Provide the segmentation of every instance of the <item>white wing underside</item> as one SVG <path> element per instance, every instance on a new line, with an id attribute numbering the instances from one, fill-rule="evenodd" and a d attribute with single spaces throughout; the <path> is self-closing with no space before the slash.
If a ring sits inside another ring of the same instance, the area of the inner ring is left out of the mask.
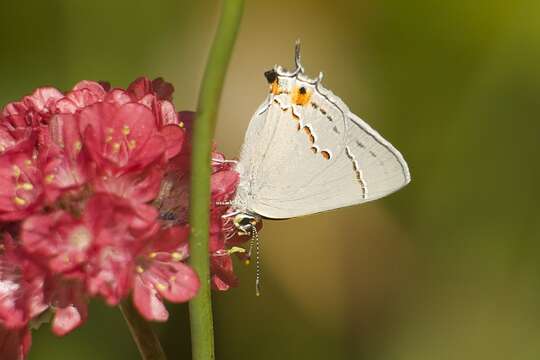
<path id="1" fill-rule="evenodd" d="M 277 94 L 271 93 L 252 118 L 246 134 L 237 169 L 240 174 L 240 182 L 234 202 L 239 209 L 253 212 L 267 218 L 287 218 L 311 214 L 370 201 L 383 197 L 401 188 L 410 181 L 410 174 L 406 163 L 399 151 L 362 120 L 352 113 L 342 101 L 315 81 L 300 74 L 286 72 L 278 68 L 279 84 L 285 92 Z M 300 87 L 306 88 L 310 97 L 306 104 L 298 105 L 291 100 L 293 92 Z"/>

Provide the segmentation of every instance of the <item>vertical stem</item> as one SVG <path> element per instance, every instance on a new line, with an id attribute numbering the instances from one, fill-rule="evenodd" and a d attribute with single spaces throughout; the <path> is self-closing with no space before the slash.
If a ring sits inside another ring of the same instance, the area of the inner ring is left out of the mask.
<path id="1" fill-rule="evenodd" d="M 215 128 L 216 118 L 224 80 L 239 26 L 243 9 L 243 0 L 223 0 L 222 10 L 220 20 L 208 58 L 204 75 L 200 90 L 196 119 L 193 131 L 190 213 L 191 234 L 190 241 L 190 263 L 197 272 L 201 281 L 201 286 L 197 296 L 189 303 L 191 330 L 192 352 L 192 360 L 214 360 L 214 344 L 208 244 L 209 240 L 210 177 L 211 173 L 211 147 Z"/>
<path id="2" fill-rule="evenodd" d="M 138 348 L 143 360 L 167 360 L 158 338 L 148 322 L 142 318 L 132 304 L 130 299 L 129 299 L 122 302 L 119 307 L 129 328 L 131 334 Z"/>

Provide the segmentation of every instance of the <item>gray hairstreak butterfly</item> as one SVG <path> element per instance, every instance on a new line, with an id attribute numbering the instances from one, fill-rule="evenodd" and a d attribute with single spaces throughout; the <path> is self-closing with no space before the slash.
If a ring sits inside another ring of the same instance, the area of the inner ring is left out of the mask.
<path id="1" fill-rule="evenodd" d="M 231 217 L 238 232 L 242 234 L 251 234 L 256 243 L 258 253 L 259 246 L 256 225 L 261 218 L 282 219 L 312 214 L 375 200 L 395 192 L 410 182 L 410 174 L 407 164 L 399 151 L 366 123 L 350 111 L 345 102 L 321 85 L 322 73 L 315 80 L 306 76 L 300 62 L 300 47 L 298 41 L 295 50 L 295 69 L 289 72 L 280 66 L 266 72 L 265 76 L 269 84 L 269 94 L 253 115 L 249 125 L 236 169 L 241 176 L 235 197 L 230 203 L 231 211 L 224 216 Z M 259 267 L 257 263 L 257 294 L 259 281 Z"/>

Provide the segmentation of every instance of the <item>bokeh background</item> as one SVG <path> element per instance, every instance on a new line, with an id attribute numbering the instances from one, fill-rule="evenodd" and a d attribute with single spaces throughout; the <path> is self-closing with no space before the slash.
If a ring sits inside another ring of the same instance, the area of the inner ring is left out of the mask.
<path id="1" fill-rule="evenodd" d="M 325 71 L 325 84 L 402 151 L 411 167 L 413 182 L 402 191 L 376 202 L 309 217 L 266 223 L 263 233 L 264 290 L 262 298 L 254 297 L 254 269 L 237 264 L 242 286 L 227 293 L 214 294 L 217 359 L 431 359 L 538 359 L 540 355 L 540 193 L 540 2 L 523 0 L 450 0 L 271 1 L 247 0 L 244 18 L 223 95 L 216 141 L 228 157 L 237 157 L 250 116 L 266 95 L 266 83 L 261 73 L 276 64 L 291 65 L 294 41 L 300 37 L 303 43 L 303 62 L 308 74 Z M 16 99 L 47 83 L 67 90 L 80 79 L 109 80 L 113 85 L 124 86 L 139 75 L 163 76 L 176 86 L 175 103 L 179 109 L 194 109 L 204 64 L 218 16 L 220 1 L 156 0 L 70 0 L 26 1 L 0 0 L 0 103 Z M 55 338 L 45 326 L 35 333 L 30 360 L 65 359 L 138 359 L 138 355 L 118 310 L 95 301 L 87 324 L 65 338 Z M 156 326 L 170 359 L 190 358 L 187 306 L 178 304 L 169 323 Z"/>

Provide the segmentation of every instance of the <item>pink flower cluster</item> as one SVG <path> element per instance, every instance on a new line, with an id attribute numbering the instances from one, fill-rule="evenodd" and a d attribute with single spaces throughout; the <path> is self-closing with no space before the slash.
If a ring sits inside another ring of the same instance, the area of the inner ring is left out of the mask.
<path id="1" fill-rule="evenodd" d="M 87 304 L 89 297 L 102 297 L 109 305 L 116 305 L 131 294 L 135 307 L 148 320 L 165 321 L 169 316 L 162 299 L 177 303 L 190 300 L 199 289 L 198 275 L 184 262 L 189 257 L 187 211 L 189 192 L 189 129 L 192 113 L 177 113 L 171 101 L 173 87 L 161 79 L 140 78 L 125 89 L 112 88 L 106 83 L 82 81 L 66 94 L 50 87 L 39 88 L 31 95 L 5 106 L 0 115 L 0 307 L 0 351 L 4 360 L 25 358 L 31 342 L 29 325 L 47 311 L 53 312 L 52 329 L 56 335 L 65 335 L 83 323 L 88 315 Z M 222 224 L 223 207 L 212 207 L 212 258 L 213 284 L 223 290 L 236 283 Z M 213 201 L 228 200 L 233 196 L 237 183 L 237 174 L 227 163 L 215 163 L 213 178 Z"/>

